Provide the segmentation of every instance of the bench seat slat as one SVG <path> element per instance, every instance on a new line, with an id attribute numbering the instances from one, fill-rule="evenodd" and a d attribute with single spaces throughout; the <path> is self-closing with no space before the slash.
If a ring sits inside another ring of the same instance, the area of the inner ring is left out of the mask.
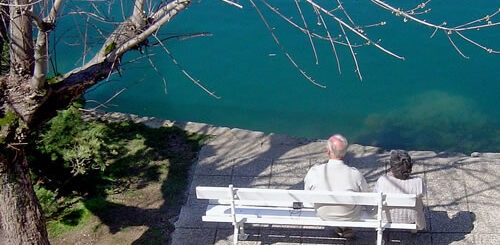
<path id="1" fill-rule="evenodd" d="M 268 208 L 246 207 L 235 207 L 236 219 L 240 220 L 244 219 L 244 223 L 265 224 L 292 225 L 330 226 L 352 227 L 371 228 L 378 228 L 378 221 L 375 219 L 365 217 L 357 221 L 325 221 L 316 216 L 313 209 L 303 209 L 299 211 L 287 208 Z M 224 205 L 208 205 L 206 215 L 202 217 L 202 221 L 215 222 L 232 222 L 230 206 Z M 416 224 L 386 223 L 383 228 L 400 229 L 405 229 L 416 230 Z"/>
<path id="2" fill-rule="evenodd" d="M 271 218 L 269 217 L 281 218 L 300 217 L 301 219 L 305 219 L 322 220 L 318 217 L 317 217 L 314 209 L 304 208 L 299 210 L 295 210 L 291 208 L 260 207 L 244 206 L 235 206 L 235 212 L 237 216 L 252 217 L 262 217 Z M 207 207 L 206 216 L 231 216 L 231 211 L 230 206 L 226 205 L 208 205 Z M 361 222 L 376 221 L 376 219 L 365 212 L 361 212 Z"/>
<path id="3" fill-rule="evenodd" d="M 275 204 L 282 205 L 282 203 L 289 203 L 290 206 L 293 202 L 311 203 L 338 204 L 367 205 L 377 205 L 378 199 L 378 193 L 344 192 L 335 192 L 317 191 L 295 190 L 266 189 L 244 188 L 234 188 L 238 202 L 242 203 L 247 202 L 256 202 L 260 201 L 266 203 L 270 206 L 274 206 Z M 196 189 L 198 199 L 209 199 L 230 200 L 229 188 L 225 187 L 208 187 L 198 186 Z M 416 195 L 410 194 L 391 194 L 386 194 L 385 204 L 389 206 L 408 207 L 414 207 L 416 203 Z"/>
<path id="4" fill-rule="evenodd" d="M 293 207 L 293 202 L 274 201 L 260 200 L 235 200 L 234 202 L 237 206 L 239 205 L 248 206 L 279 207 Z M 209 204 L 224 204 L 229 205 L 231 202 L 231 200 L 209 200 Z M 314 207 L 313 203 L 302 203 L 302 207 L 307 208 L 312 208 Z"/>
<path id="5" fill-rule="evenodd" d="M 244 223 L 253 224 L 266 224 L 287 225 L 310 226 L 323 226 L 346 227 L 373 228 L 378 228 L 378 222 L 359 222 L 337 221 L 324 221 L 318 218 L 318 220 L 288 219 L 281 218 L 281 219 L 276 218 L 274 219 L 252 218 L 246 218 Z M 395 229 L 416 230 L 416 224 L 390 223 L 386 223 L 384 226 L 385 229 Z M 226 216 L 202 216 L 202 220 L 206 222 L 220 222 L 231 223 L 233 218 Z"/>
<path id="6" fill-rule="evenodd" d="M 265 224 L 288 225 L 293 225 L 316 226 L 332 226 L 351 227 L 372 228 L 376 228 L 379 224 L 376 222 L 358 222 L 336 221 L 328 221 L 316 220 L 310 219 L 310 220 L 294 218 L 273 218 L 251 217 L 241 217 L 237 219 L 245 218 L 244 223 L 255 224 Z M 232 222 L 232 217 L 228 216 L 203 216 L 202 219 L 203 221 L 214 222 Z"/>

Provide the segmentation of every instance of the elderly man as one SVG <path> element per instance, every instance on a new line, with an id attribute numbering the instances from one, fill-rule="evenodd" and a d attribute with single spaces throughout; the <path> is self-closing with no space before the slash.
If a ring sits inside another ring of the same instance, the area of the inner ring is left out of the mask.
<path id="1" fill-rule="evenodd" d="M 347 151 L 348 143 L 346 139 L 341 135 L 335 134 L 328 139 L 327 144 L 328 163 L 318 164 L 312 167 L 308 172 L 304 180 L 306 190 L 337 191 L 368 192 L 368 187 L 365 178 L 356 168 L 348 166 L 342 161 Z M 316 213 L 322 220 L 334 220 L 345 221 L 358 220 L 360 217 L 360 206 L 350 205 L 315 205 Z M 345 237 L 352 237 L 354 233 L 352 229 L 344 228 L 337 228 L 336 231 L 338 235 Z"/>

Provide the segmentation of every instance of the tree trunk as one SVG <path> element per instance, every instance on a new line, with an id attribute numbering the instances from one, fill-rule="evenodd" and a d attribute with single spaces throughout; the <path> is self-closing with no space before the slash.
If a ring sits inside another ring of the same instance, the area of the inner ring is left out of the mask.
<path id="1" fill-rule="evenodd" d="M 191 0 L 178 0 L 168 2 L 149 15 L 144 14 L 144 0 L 136 0 L 133 16 L 121 23 L 109 36 L 100 50 L 91 61 L 61 76 L 56 77 L 54 83 L 45 83 L 46 76 L 47 56 L 46 47 L 50 30 L 39 29 L 36 58 L 34 58 L 33 29 L 32 20 L 40 27 L 54 24 L 61 4 L 63 0 L 55 0 L 49 16 L 44 18 L 30 13 L 29 8 L 21 5 L 33 3 L 28 0 L 10 0 L 9 12 L 2 15 L 7 21 L 9 28 L 4 30 L 9 42 L 9 73 L 0 78 L 0 119 L 4 119 L 0 129 L 0 228 L 5 238 L 0 240 L 0 244 L 49 244 L 43 213 L 33 188 L 23 148 L 27 135 L 55 115 L 58 109 L 64 108 L 91 86 L 109 76 L 114 69 L 118 69 L 122 55 L 127 52 L 147 44 L 147 38 L 157 32 L 159 28 L 168 22 L 191 3 Z"/>
<path id="2" fill-rule="evenodd" d="M 33 64 L 33 33 L 31 18 L 26 13 L 26 11 L 22 11 L 20 7 L 14 5 L 10 7 L 10 17 L 9 32 L 10 48 L 9 46 L 10 64 L 11 67 L 10 72 L 12 76 L 17 75 L 23 76 L 32 74 Z M 11 1 L 12 4 L 20 5 L 29 3 L 29 0 L 21 0 L 17 1 Z"/>
<path id="3" fill-rule="evenodd" d="M 45 221 L 41 207 L 36 196 L 31 182 L 26 160 L 23 150 L 12 150 L 4 148 L 0 150 L 0 207 L 1 227 L 3 228 L 4 238 L 2 244 L 10 245 L 29 244 L 50 244 L 48 238 L 45 225 Z"/>

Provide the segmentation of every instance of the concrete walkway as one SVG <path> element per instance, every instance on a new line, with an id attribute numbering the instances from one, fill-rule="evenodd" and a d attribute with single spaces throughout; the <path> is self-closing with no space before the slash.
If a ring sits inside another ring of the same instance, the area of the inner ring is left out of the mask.
<path id="1" fill-rule="evenodd" d="M 294 189 L 303 189 L 303 179 L 310 166 L 316 163 L 327 161 L 324 141 L 289 137 L 287 136 L 213 126 L 197 123 L 179 123 L 149 118 L 139 118 L 132 115 L 132 120 L 141 122 L 154 127 L 173 124 L 188 131 L 215 135 L 201 150 L 198 161 L 193 167 L 191 183 L 187 194 L 187 198 L 176 223 L 171 243 L 175 245 L 232 244 L 232 226 L 228 224 L 202 222 L 201 217 L 206 207 L 207 201 L 197 200 L 194 191 L 196 186 L 226 186 L 230 184 L 239 187 Z M 474 153 L 470 156 L 451 153 L 438 153 L 427 151 L 413 151 L 409 153 L 415 161 L 413 174 L 424 178 L 428 193 L 424 198 L 427 225 L 427 229 L 415 235 L 405 232 L 386 231 L 388 244 L 500 244 L 500 178 L 500 153 Z M 318 227 L 256 226 L 246 225 L 246 232 L 250 234 L 249 239 L 238 244 L 375 244 L 376 235 L 374 230 L 358 230 L 356 239 L 351 241 L 336 237 L 331 230 Z M 346 163 L 359 169 L 372 187 L 380 176 L 386 174 L 388 167 L 385 163 L 388 159 L 388 152 L 380 148 L 355 145 L 350 145 Z"/>

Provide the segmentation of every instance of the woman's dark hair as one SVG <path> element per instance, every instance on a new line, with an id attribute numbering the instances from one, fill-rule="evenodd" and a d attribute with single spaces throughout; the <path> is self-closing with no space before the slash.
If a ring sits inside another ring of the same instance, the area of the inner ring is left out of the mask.
<path id="1" fill-rule="evenodd" d="M 390 161 L 391 170 L 394 176 L 395 177 L 399 179 L 405 180 L 409 177 L 412 170 L 413 161 L 407 152 L 402 150 L 392 150 L 390 154 Z"/>

